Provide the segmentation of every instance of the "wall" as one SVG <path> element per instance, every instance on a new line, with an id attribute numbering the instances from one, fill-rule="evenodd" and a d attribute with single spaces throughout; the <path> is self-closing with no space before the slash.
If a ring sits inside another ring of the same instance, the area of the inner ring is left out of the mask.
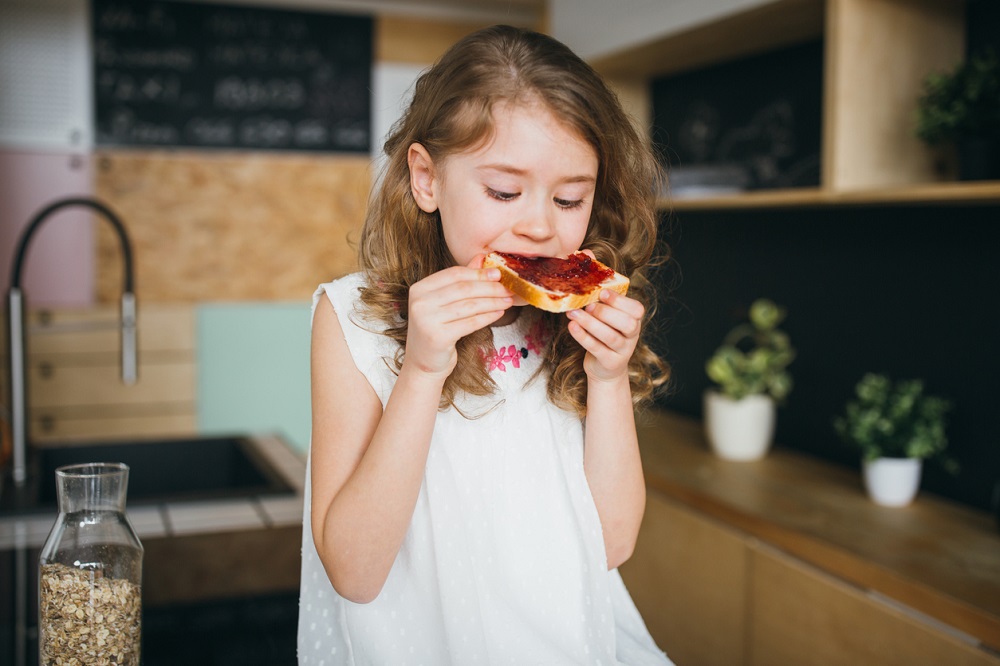
<path id="1" fill-rule="evenodd" d="M 992 256 L 1000 240 L 1000 207 L 918 206 L 677 213 L 667 225 L 675 261 L 660 277 L 661 285 L 677 284 L 661 311 L 658 345 L 674 365 L 673 393 L 663 398 L 662 405 L 700 417 L 702 391 L 709 386 L 704 363 L 756 297 L 770 297 L 790 311 L 784 326 L 799 354 L 790 368 L 797 386 L 778 412 L 777 443 L 855 468 L 859 466 L 857 453 L 840 445 L 830 423 L 852 396 L 853 386 L 865 372 L 884 372 L 897 379 L 922 378 L 929 393 L 949 398 L 954 404 L 948 431 L 952 452 L 962 466 L 954 478 L 932 463 L 925 468 L 924 489 L 966 503 L 988 509 L 994 484 L 1000 480 L 1000 427 L 994 418 L 995 379 L 1000 373 L 1000 356 L 995 350 L 1000 311 L 994 305 L 1000 280 L 1000 266 Z"/>
<path id="2" fill-rule="evenodd" d="M 138 305 L 184 303 L 196 307 L 198 331 L 198 430 L 204 432 L 246 429 L 283 432 L 301 450 L 308 442 L 308 318 L 310 298 L 317 285 L 355 269 L 353 239 L 360 228 L 382 139 L 399 114 L 417 75 L 463 34 L 498 21 L 533 24 L 540 19 L 537 1 L 523 0 L 504 10 L 478 3 L 340 2 L 241 2 L 310 10 L 383 11 L 376 16 L 372 106 L 373 155 L 155 149 L 95 149 L 90 133 L 89 28 L 85 0 L 4 0 L 0 7 L 0 54 L 0 79 L 6 92 L 15 78 L 30 94 L 16 107 L 5 94 L 0 100 L 0 209 L 0 254 L 8 258 L 23 227 L 37 209 L 61 194 L 93 192 L 121 215 L 134 241 Z M 33 240 L 24 283 L 29 306 L 75 305 L 116 302 L 121 284 L 121 261 L 116 239 L 100 224 L 93 230 L 86 213 L 67 213 Z M 86 71 L 75 77 L 68 111 L 54 124 L 44 105 L 66 91 L 67 60 Z M 57 48 L 64 43 L 81 48 L 66 56 Z M 87 128 L 74 134 L 66 126 Z"/>
<path id="3" fill-rule="evenodd" d="M 549 0 L 550 31 L 553 36 L 565 43 L 586 60 L 604 56 L 738 12 L 769 4 L 770 0 L 673 0 L 667 3 L 660 0 L 630 0 L 626 3 L 597 0 Z"/>
<path id="4" fill-rule="evenodd" d="M 88 153 L 91 136 L 88 91 L 90 84 L 85 3 L 72 0 L 4 0 L 0 5 L 0 189 L 0 276 L 10 276 L 14 250 L 23 230 L 36 212 L 58 197 L 92 193 L 93 181 Z M 22 275 L 22 286 L 39 304 L 84 306 L 93 302 L 94 282 L 94 239 L 87 213 L 70 208 L 32 239 Z"/>

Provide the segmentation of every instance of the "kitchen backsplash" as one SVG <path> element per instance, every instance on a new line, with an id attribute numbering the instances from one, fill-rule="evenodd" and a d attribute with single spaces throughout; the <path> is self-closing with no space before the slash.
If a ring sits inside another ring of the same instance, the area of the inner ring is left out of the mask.
<path id="1" fill-rule="evenodd" d="M 964 503 L 988 509 L 994 485 L 1000 478 L 1000 426 L 994 417 L 1000 362 L 996 339 L 1000 324 L 1000 266 L 995 256 L 1000 240 L 1000 206 L 834 207 L 726 212 L 677 212 L 667 225 L 675 260 L 657 278 L 667 302 L 660 307 L 658 342 L 674 366 L 672 392 L 661 400 L 663 405 L 700 417 L 702 393 L 709 383 L 703 368 L 706 360 L 756 297 L 767 296 L 789 309 L 784 327 L 799 354 L 790 368 L 796 386 L 778 415 L 777 443 L 847 465 L 859 466 L 856 452 L 841 445 L 830 426 L 865 371 L 884 372 L 897 379 L 922 378 L 929 393 L 949 398 L 953 403 L 948 433 L 952 452 L 962 466 L 956 477 L 932 463 L 926 465 L 924 488 Z"/>

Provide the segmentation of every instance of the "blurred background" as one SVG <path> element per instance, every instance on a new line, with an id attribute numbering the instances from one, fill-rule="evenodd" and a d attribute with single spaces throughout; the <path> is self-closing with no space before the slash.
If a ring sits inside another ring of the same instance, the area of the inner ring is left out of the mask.
<path id="1" fill-rule="evenodd" d="M 119 384 L 115 335 L 96 338 L 86 322 L 115 320 L 124 268 L 118 238 L 88 210 L 71 207 L 54 214 L 27 247 L 21 281 L 28 306 L 28 423 L 31 442 L 63 444 L 105 438 L 207 437 L 235 432 L 275 434 L 301 459 L 309 442 L 309 311 L 315 286 L 355 270 L 354 247 L 385 135 L 405 105 L 413 82 L 452 42 L 476 28 L 503 22 L 539 29 L 563 41 L 606 76 L 671 175 L 659 202 L 668 260 L 652 272 L 660 297 L 651 340 L 674 370 L 656 408 L 699 428 L 708 381 L 704 364 L 757 298 L 768 297 L 788 310 L 783 326 L 798 353 L 790 369 L 795 387 L 778 410 L 775 453 L 822 465 L 835 479 L 857 477 L 859 453 L 840 442 L 831 426 L 864 373 L 923 380 L 928 392 L 951 400 L 948 452 L 961 466 L 956 474 L 925 464 L 922 491 L 973 522 L 977 575 L 999 589 L 1000 547 L 992 521 L 1000 491 L 1000 426 L 994 418 L 1000 357 L 991 345 L 999 328 L 1000 269 L 991 254 L 1000 241 L 1000 175 L 969 176 L 952 145 L 929 145 L 916 135 L 916 107 L 925 77 L 1000 46 L 1000 5 L 990 0 L 628 0 L 215 0 L 0 0 L 0 274 L 7 285 L 19 241 L 36 212 L 64 197 L 94 197 L 118 213 L 132 238 L 139 316 L 139 384 Z M 209 598 L 163 599 L 164 614 L 150 616 L 150 646 L 167 645 L 172 631 L 231 637 L 201 662 L 181 652 L 147 651 L 147 663 L 287 663 L 291 658 L 297 570 L 270 590 L 221 591 Z M 966 663 L 1000 663 L 1000 608 L 960 598 L 976 612 L 931 617 Z M 637 601 L 667 651 L 683 642 L 684 612 L 663 610 L 654 599 L 681 592 L 645 555 L 634 569 L 635 580 L 655 580 L 655 594 Z M 679 646 L 678 663 L 750 663 L 752 651 L 741 640 L 731 653 L 707 648 Z M 897 663 L 880 651 L 890 640 L 867 639 L 854 658 L 821 653 L 813 663 Z M 282 629 L 265 648 L 246 649 L 256 613 Z M 930 618 L 938 596 L 895 598 Z M 767 652 L 758 640 L 756 663 L 807 663 Z M 200 628 L 178 623 L 171 611 L 200 609 Z M 731 509 L 710 509 L 711 529 L 747 529 L 719 519 Z M 282 538 L 297 551 L 294 504 Z M 5 646 L 13 654 L 14 610 L 6 610 Z M 870 577 L 914 577 L 889 565 Z M 805 487 L 788 492 L 791 504 L 812 492 Z M 824 633 L 834 621 L 826 616 L 810 629 Z M 906 549 L 929 536 L 906 533 Z M 947 580 L 945 596 L 969 582 Z M 727 604 L 708 601 L 707 619 Z M 749 631 L 743 615 L 730 637 Z M 904 557 L 896 550 L 881 555 L 883 563 Z M 14 549 L 0 558 L 13 572 Z M 1 456 L 9 464 L 9 432 Z"/>

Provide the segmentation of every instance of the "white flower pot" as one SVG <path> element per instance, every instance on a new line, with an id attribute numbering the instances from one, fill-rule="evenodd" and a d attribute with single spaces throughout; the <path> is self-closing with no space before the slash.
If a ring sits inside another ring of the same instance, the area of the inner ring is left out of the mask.
<path id="1" fill-rule="evenodd" d="M 704 393 L 704 419 L 707 438 L 714 453 L 724 459 L 738 461 L 748 461 L 760 459 L 765 456 L 771 446 L 774 434 L 776 415 L 776 408 L 773 399 L 766 395 L 749 395 L 738 401 L 729 398 L 716 391 L 711 390 Z"/>
<path id="2" fill-rule="evenodd" d="M 922 460 L 917 458 L 878 458 L 870 461 L 863 461 L 863 477 L 864 485 L 869 496 L 876 504 L 893 507 L 900 507 L 910 504 L 918 492 L 922 473 Z"/>

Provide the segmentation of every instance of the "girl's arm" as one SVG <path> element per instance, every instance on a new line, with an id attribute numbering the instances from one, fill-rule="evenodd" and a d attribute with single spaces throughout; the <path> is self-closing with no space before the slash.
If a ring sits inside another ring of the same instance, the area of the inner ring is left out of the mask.
<path id="1" fill-rule="evenodd" d="M 637 345 L 644 309 L 640 302 L 606 290 L 601 296 L 601 302 L 570 314 L 570 333 L 588 351 L 584 363 L 588 378 L 587 414 L 585 424 L 584 470 L 601 520 L 609 569 L 616 568 L 630 557 L 634 548 L 645 507 L 645 486 L 637 438 L 628 372 L 628 363 Z"/>
<path id="2" fill-rule="evenodd" d="M 433 275 L 410 289 L 410 324 L 404 362 L 384 411 L 374 390 L 354 364 L 335 313 L 328 299 L 321 299 L 314 316 L 312 350 L 312 529 L 317 552 L 334 587 L 342 597 L 362 604 L 373 600 L 380 592 L 407 531 L 421 484 L 442 388 L 456 361 L 455 342 L 461 337 L 495 321 L 510 303 L 507 291 L 498 283 L 499 275 L 460 266 Z"/>

